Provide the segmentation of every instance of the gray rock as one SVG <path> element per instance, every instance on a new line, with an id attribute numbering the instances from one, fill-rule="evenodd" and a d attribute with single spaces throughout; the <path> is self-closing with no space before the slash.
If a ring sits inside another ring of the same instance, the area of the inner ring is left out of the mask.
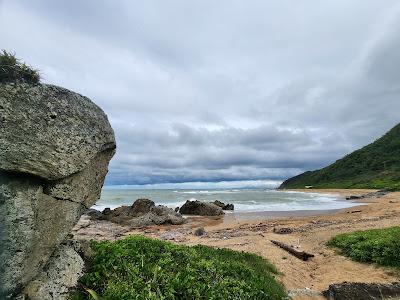
<path id="1" fill-rule="evenodd" d="M 293 229 L 289 227 L 274 227 L 273 230 L 274 233 L 279 234 L 289 234 L 293 233 Z"/>
<path id="2" fill-rule="evenodd" d="M 234 204 L 226 204 L 218 200 L 216 200 L 212 203 L 220 207 L 224 210 L 234 210 Z"/>
<path id="3" fill-rule="evenodd" d="M 106 207 L 103 211 L 102 213 L 105 215 L 107 215 L 111 213 L 111 209 L 108 207 Z"/>
<path id="4" fill-rule="evenodd" d="M 214 216 L 220 215 L 224 214 L 222 208 L 212 203 L 208 203 L 199 201 L 197 200 L 193 201 L 187 200 L 185 204 L 180 208 L 179 212 L 182 214 L 193 215 Z"/>
<path id="5" fill-rule="evenodd" d="M 105 177 L 108 171 L 108 164 L 115 152 L 114 148 L 102 152 L 95 156 L 93 160 L 88 163 L 85 169 L 80 172 L 71 175 L 63 179 L 48 182 L 44 189 L 45 193 L 57 199 L 70 201 L 79 203 L 88 209 L 93 205 L 100 196 Z"/>
<path id="6" fill-rule="evenodd" d="M 9 84 L 0 84 L 0 169 L 5 170 L 35 175 L 48 180 L 61 179 L 83 170 L 99 153 L 105 150 L 115 148 L 115 140 L 113 131 L 104 112 L 86 97 L 57 86 L 40 84 L 36 85 L 7 83 Z"/>
<path id="7" fill-rule="evenodd" d="M 358 300 L 362 299 L 364 300 L 387 299 L 398 299 L 400 296 L 400 282 L 396 282 L 391 284 L 367 283 L 348 282 L 344 282 L 339 284 L 333 284 L 329 285 L 329 289 L 323 293 L 325 297 L 330 300 Z"/>
<path id="8" fill-rule="evenodd" d="M 204 228 L 205 227 L 199 227 L 201 228 L 197 228 L 194 232 L 194 235 L 197 236 L 202 236 L 206 234 L 206 232 Z"/>
<path id="9" fill-rule="evenodd" d="M 84 212 L 99 198 L 104 179 L 108 169 L 108 163 L 115 151 L 115 142 L 113 132 L 104 113 L 87 98 L 62 88 L 46 85 L 10 84 L 0 84 L 0 170 L 0 275 L 0 298 L 17 297 L 32 280 L 38 277 L 43 268 L 49 264 L 49 258 L 65 239 Z M 30 299 L 40 299 L 34 295 L 33 288 L 30 292 Z"/>
<path id="10" fill-rule="evenodd" d="M 89 219 L 93 219 L 102 220 L 104 216 L 103 215 L 104 211 L 108 210 L 106 209 L 110 210 L 110 208 L 107 208 L 102 212 L 95 209 L 91 209 L 87 210 L 85 214 L 91 218 Z"/>
<path id="11" fill-rule="evenodd" d="M 165 223 L 174 225 L 178 225 L 182 224 L 186 221 L 185 220 L 180 213 L 178 213 L 174 210 L 165 206 L 158 205 L 151 208 L 150 214 L 152 215 L 152 219 L 155 224 L 165 224 Z"/>
<path id="12" fill-rule="evenodd" d="M 347 197 L 346 196 L 346 200 L 362 199 L 375 198 L 380 198 L 386 195 L 392 191 L 393 190 L 387 189 L 382 189 L 384 190 L 379 190 L 375 192 L 371 192 L 360 196 L 358 195 L 351 195 Z"/>
<path id="13" fill-rule="evenodd" d="M 80 255 L 75 250 L 75 249 L 67 245 L 61 245 L 50 258 L 44 269 L 42 270 L 34 280 L 30 282 L 24 290 L 24 294 L 26 294 L 30 300 L 50 300 L 54 299 L 61 300 L 68 299 L 69 290 L 77 285 L 79 277 L 83 275 L 84 262 Z"/>
<path id="14" fill-rule="evenodd" d="M 151 208 L 155 206 L 155 203 L 152 201 L 148 199 L 137 199 L 133 204 L 131 208 L 131 215 L 134 216 L 139 216 L 144 214 L 150 212 Z"/>
<path id="15" fill-rule="evenodd" d="M 37 273 L 43 267 L 54 250 L 65 238 L 81 215 L 85 210 L 79 203 L 67 201 L 61 201 L 43 193 L 43 182 L 34 177 L 13 175 L 4 176 L 4 172 L 0 179 L 0 217 L 1 223 L 5 230 L 0 239 L 0 243 L 6 247 L 0 255 L 0 271 L 3 275 L 2 280 L 2 286 L 7 291 L 14 291 L 26 285 Z"/>

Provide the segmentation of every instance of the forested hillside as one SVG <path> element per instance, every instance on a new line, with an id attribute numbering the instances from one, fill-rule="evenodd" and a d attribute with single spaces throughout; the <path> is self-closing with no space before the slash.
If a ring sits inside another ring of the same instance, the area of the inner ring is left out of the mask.
<path id="1" fill-rule="evenodd" d="M 374 142 L 346 156 L 332 164 L 322 169 L 314 171 L 309 171 L 289 179 L 282 183 L 280 189 L 295 188 L 303 188 L 306 186 L 312 186 L 318 188 L 400 188 L 400 124 L 398 124 L 382 137 Z"/>

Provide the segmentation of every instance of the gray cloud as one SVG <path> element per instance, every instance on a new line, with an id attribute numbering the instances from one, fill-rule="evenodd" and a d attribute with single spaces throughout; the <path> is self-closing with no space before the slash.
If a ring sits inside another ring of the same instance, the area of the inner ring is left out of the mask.
<path id="1" fill-rule="evenodd" d="M 108 184 L 142 184 L 195 181 L 266 180 L 280 180 L 306 170 L 320 167 L 377 138 L 399 121 L 400 71 L 400 7 L 396 1 L 363 0 L 310 2 L 306 1 L 151 1 L 54 1 L 2 0 L 0 4 L 0 47 L 15 51 L 20 58 L 41 69 L 45 81 L 64 86 L 90 97 L 106 111 L 117 134 L 118 151 L 110 166 Z"/>

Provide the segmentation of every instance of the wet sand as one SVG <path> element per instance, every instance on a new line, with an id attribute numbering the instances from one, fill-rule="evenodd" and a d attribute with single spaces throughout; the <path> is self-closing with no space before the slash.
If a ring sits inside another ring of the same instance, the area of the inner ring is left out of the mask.
<path id="1" fill-rule="evenodd" d="M 333 211 L 309 211 L 242 213 L 227 214 L 223 217 L 189 217 L 187 224 L 176 226 L 156 226 L 132 230 L 107 222 L 92 222 L 83 217 L 74 231 L 75 239 L 116 239 L 133 234 L 140 234 L 181 244 L 190 245 L 200 244 L 218 247 L 223 247 L 255 253 L 266 258 L 274 264 L 282 274 L 279 279 L 297 300 L 306 299 L 324 299 L 319 292 L 327 289 L 330 284 L 348 281 L 389 283 L 400 280 L 400 274 L 393 269 L 355 262 L 338 254 L 324 244 L 332 237 L 337 234 L 351 231 L 394 226 L 400 226 L 400 192 L 393 192 L 379 198 L 362 199 L 359 206 Z M 316 256 L 305 262 L 293 256 L 269 242 L 273 239 L 295 246 L 302 250 L 312 253 Z M 306 192 L 329 193 L 339 194 L 343 197 L 351 195 L 363 195 L 372 190 L 349 190 L 325 189 L 323 190 L 300 190 Z M 273 228 L 288 227 L 294 231 L 289 234 L 275 234 Z M 200 237 L 193 235 L 194 230 L 203 226 L 208 234 Z"/>
<path id="2" fill-rule="evenodd" d="M 235 223 L 239 224 L 243 222 L 251 222 L 278 219 L 294 217 L 302 217 L 311 216 L 326 215 L 336 213 L 340 209 L 333 209 L 329 210 L 307 210 L 285 211 L 281 211 L 259 212 L 240 212 L 226 213 L 222 219 L 222 224 L 227 225 L 233 224 Z"/>

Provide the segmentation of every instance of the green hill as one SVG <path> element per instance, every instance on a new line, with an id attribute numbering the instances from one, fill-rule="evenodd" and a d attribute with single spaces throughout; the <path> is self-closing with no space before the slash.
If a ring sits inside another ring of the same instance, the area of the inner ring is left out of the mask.
<path id="1" fill-rule="evenodd" d="M 398 124 L 382 137 L 374 142 L 338 160 L 334 163 L 322 169 L 314 171 L 309 171 L 284 181 L 279 189 L 286 189 L 303 188 L 306 186 L 312 186 L 315 188 L 374 188 L 378 189 L 385 188 L 391 188 L 400 189 L 400 124 Z"/>

